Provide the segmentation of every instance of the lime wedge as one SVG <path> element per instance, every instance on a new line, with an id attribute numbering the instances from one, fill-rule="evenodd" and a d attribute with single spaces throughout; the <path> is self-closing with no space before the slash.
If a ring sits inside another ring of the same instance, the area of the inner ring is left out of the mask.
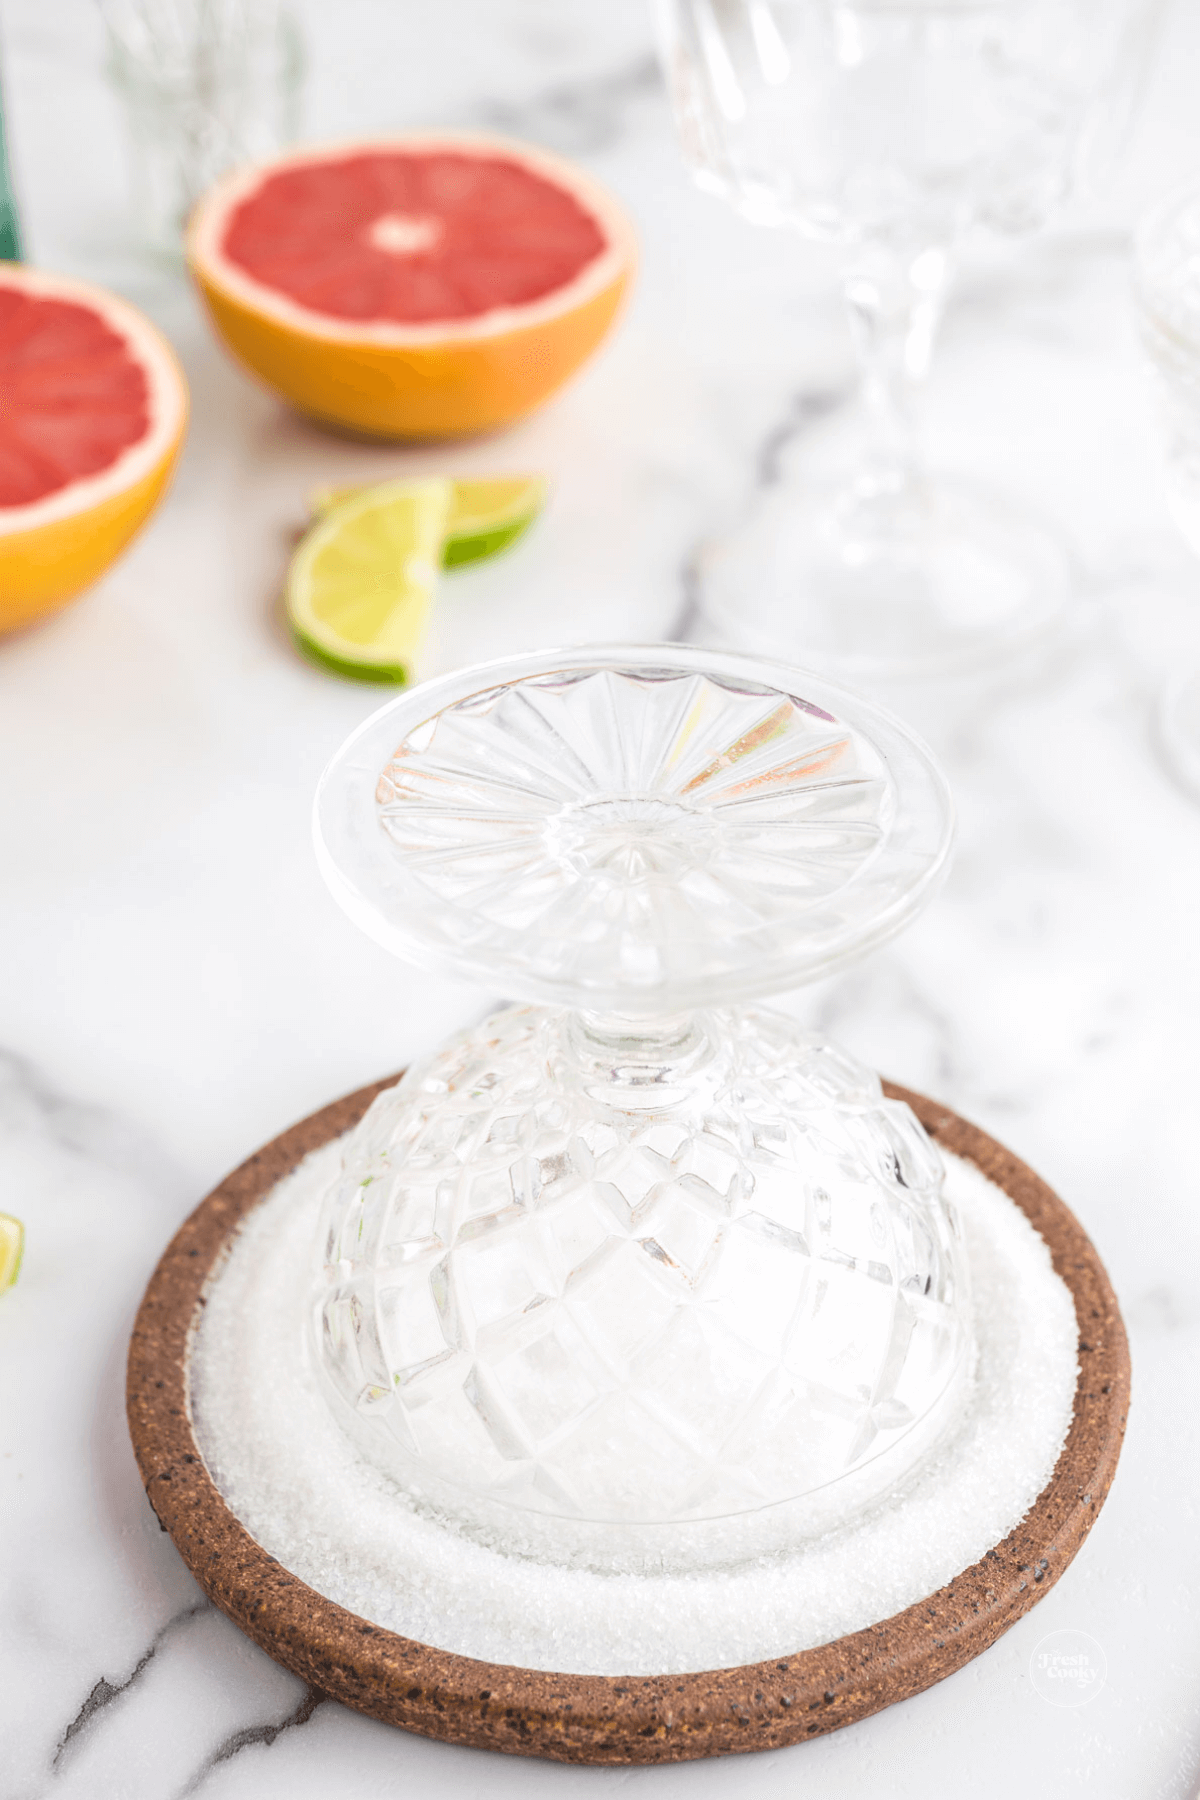
<path id="1" fill-rule="evenodd" d="M 349 493 L 325 510 L 297 548 L 289 571 L 286 595 L 287 620 L 298 647 L 313 661 L 340 674 L 368 681 L 403 683 L 413 678 L 415 661 L 424 637 L 451 495 L 451 483 L 444 480 L 386 483 Z"/>
<path id="2" fill-rule="evenodd" d="M 24 1245 L 24 1227 L 18 1219 L 0 1212 L 0 1293 L 16 1283 L 20 1268 Z"/>
<path id="3" fill-rule="evenodd" d="M 442 565 L 447 568 L 482 560 L 508 547 L 524 532 L 543 509 L 549 486 L 544 476 L 523 476 L 456 480 L 451 483 L 452 492 L 441 553 Z M 371 489 L 348 487 L 323 487 L 310 496 L 310 508 L 317 517 L 325 516 L 329 509 Z M 404 484 L 385 484 L 394 489 Z"/>
<path id="4" fill-rule="evenodd" d="M 503 478 L 455 481 L 442 552 L 443 565 L 448 568 L 484 559 L 504 549 L 524 533 L 543 508 L 549 485 L 541 475 Z"/>

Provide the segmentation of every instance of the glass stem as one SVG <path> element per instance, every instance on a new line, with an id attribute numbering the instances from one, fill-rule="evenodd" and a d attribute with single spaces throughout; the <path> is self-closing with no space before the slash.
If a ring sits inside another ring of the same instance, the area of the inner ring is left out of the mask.
<path id="1" fill-rule="evenodd" d="M 690 1078 L 713 1055 L 716 1045 L 706 1014 L 698 1012 L 660 1018 L 579 1012 L 569 1015 L 566 1041 L 580 1069 L 609 1104 L 633 1111 L 674 1101 L 679 1083 L 686 1094 Z"/>
<path id="2" fill-rule="evenodd" d="M 663 1017 L 634 1017 L 581 1011 L 573 1017 L 573 1034 L 578 1045 L 585 1045 L 590 1052 L 617 1061 L 667 1065 L 692 1056 L 704 1038 L 701 1016 L 694 1012 Z"/>
<path id="3" fill-rule="evenodd" d="M 871 422 L 871 448 L 854 485 L 854 499 L 868 507 L 875 503 L 916 506 L 923 480 L 915 420 L 915 401 L 929 369 L 949 275 L 949 254 L 945 246 L 927 246 L 915 252 L 880 246 L 862 246 L 848 262 L 843 272 L 842 290 L 862 373 L 864 395 Z"/>

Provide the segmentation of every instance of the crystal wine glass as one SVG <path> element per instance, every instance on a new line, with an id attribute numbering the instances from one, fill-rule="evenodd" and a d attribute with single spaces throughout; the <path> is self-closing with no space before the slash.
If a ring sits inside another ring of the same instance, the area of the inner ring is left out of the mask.
<path id="1" fill-rule="evenodd" d="M 843 249 L 842 285 L 874 432 L 855 474 L 840 484 L 776 487 L 736 533 L 714 547 L 702 572 L 703 611 L 726 640 L 866 677 L 945 673 L 1031 642 L 1056 619 L 1068 595 L 1068 562 L 1060 542 L 1033 517 L 975 486 L 929 478 L 917 453 L 912 404 L 929 366 L 955 247 L 974 226 L 1014 234 L 1037 228 L 1074 183 L 1085 156 L 1131 109 L 1158 0 L 671 0 L 658 0 L 666 72 L 685 156 L 701 186 L 722 196 L 752 220 L 835 242 Z"/>
<path id="2" fill-rule="evenodd" d="M 970 1374 L 972 1342 L 963 1254 L 936 1151 L 907 1107 L 884 1097 L 875 1075 L 752 998 L 820 976 L 897 932 L 925 901 L 947 861 L 952 817 L 945 784 L 924 746 L 884 710 L 797 670 L 719 651 L 618 646 L 509 659 L 421 686 L 372 716 L 336 755 L 318 790 L 315 833 L 324 874 L 352 919 L 399 955 L 496 985 L 522 1002 L 457 1035 L 378 1098 L 350 1138 L 324 1208 L 313 1345 L 344 1426 L 409 1499 L 508 1550 L 607 1569 L 728 1562 L 848 1516 L 909 1472 L 956 1415 Z"/>
<path id="3" fill-rule="evenodd" d="M 1169 196 L 1144 219 L 1135 241 L 1135 291 L 1142 337 L 1156 370 L 1167 444 L 1167 498 L 1175 521 L 1191 549 L 1200 555 L 1200 182 L 1195 179 Z M 1161 743 L 1177 775 L 1200 798 L 1200 665 L 1189 665 L 1177 673 L 1167 687 L 1159 710 Z"/>

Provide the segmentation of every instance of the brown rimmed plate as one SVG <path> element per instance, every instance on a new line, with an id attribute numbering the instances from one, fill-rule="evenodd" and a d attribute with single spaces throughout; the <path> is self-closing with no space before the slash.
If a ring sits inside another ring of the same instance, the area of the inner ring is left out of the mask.
<path id="1" fill-rule="evenodd" d="M 888 1620 L 793 1656 L 708 1672 L 629 1678 L 556 1674 L 478 1661 L 406 1639 L 329 1601 L 291 1574 L 256 1542 L 229 1509 L 206 1469 L 191 1423 L 188 1394 L 188 1340 L 205 1285 L 238 1223 L 306 1155 L 354 1125 L 387 1082 L 379 1082 L 319 1110 L 258 1151 L 204 1200 L 171 1241 L 150 1281 L 136 1320 L 128 1360 L 127 1409 L 133 1445 L 151 1506 L 204 1591 L 258 1646 L 313 1687 L 372 1717 L 444 1741 L 562 1761 L 620 1765 L 672 1761 L 790 1745 L 852 1723 L 932 1685 L 983 1652 L 1053 1586 L 1085 1539 L 1111 1483 L 1120 1450 L 1131 1386 L 1128 1349 L 1117 1302 L 1097 1253 L 1073 1214 L 1033 1172 L 996 1141 L 935 1102 L 888 1084 L 889 1095 L 906 1101 L 943 1148 L 972 1162 L 1021 1208 L 1049 1246 L 1054 1268 L 1072 1292 L 1079 1324 L 1079 1367 L 1072 1424 L 1050 1481 L 1017 1529 L 951 1582 Z"/>

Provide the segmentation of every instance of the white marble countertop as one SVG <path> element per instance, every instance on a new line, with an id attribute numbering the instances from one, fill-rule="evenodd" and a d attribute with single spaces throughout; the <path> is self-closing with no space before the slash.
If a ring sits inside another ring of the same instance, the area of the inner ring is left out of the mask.
<path id="1" fill-rule="evenodd" d="M 556 504 L 518 555 L 458 578 L 441 611 L 429 669 L 555 641 L 672 635 L 686 618 L 689 558 L 712 524 L 737 511 L 809 396 L 848 392 L 850 361 L 824 254 L 753 229 L 688 189 L 669 128 L 642 0 L 445 0 L 436 8 L 368 0 L 309 10 L 313 53 L 307 124 L 312 135 L 438 122 L 507 128 L 579 156 L 624 196 L 640 224 L 646 254 L 637 301 L 616 341 L 559 402 L 505 439 L 442 452 L 369 450 L 323 437 L 251 386 L 215 348 L 181 279 L 142 264 L 130 244 L 119 117 L 102 79 L 98 18 L 87 0 L 1 0 L 0 20 L 15 170 L 35 259 L 119 286 L 158 317 L 179 347 L 194 389 L 194 424 L 176 487 L 148 533 L 90 596 L 43 629 L 0 645 L 0 1204 L 28 1222 L 27 1266 L 0 1306 L 0 1788 L 2 1800 L 307 1800 L 308 1796 L 672 1795 L 694 1800 L 947 1796 L 1191 1800 L 1200 1778 L 1200 1543 L 1195 1418 L 1200 1400 L 1200 1180 L 1194 1148 L 1200 979 L 1200 808 L 1170 783 L 1154 751 L 1154 701 L 1166 671 L 1200 650 L 1200 573 L 1172 531 L 1127 299 L 1127 226 L 1140 207 L 1200 161 L 1194 106 L 1200 10 L 1176 4 L 1146 111 L 1114 195 L 1049 238 L 971 262 L 950 313 L 928 407 L 934 460 L 976 469 L 1059 517 L 1078 547 L 1081 602 L 1048 666 L 896 700 L 944 756 L 961 810 L 960 852 L 949 885 L 919 925 L 859 968 L 789 1003 L 895 1078 L 935 1094 L 1011 1144 L 1056 1186 L 1093 1234 L 1121 1296 L 1133 1343 L 1136 1397 L 1121 1472 L 1093 1535 L 1058 1587 L 988 1654 L 923 1697 L 791 1752 L 646 1771 L 575 1770 L 447 1748 L 313 1701 L 204 1601 L 145 1505 L 123 1424 L 123 1363 L 130 1322 L 148 1272 L 177 1222 L 229 1167 L 300 1114 L 423 1051 L 492 997 L 396 965 L 355 931 L 324 891 L 308 843 L 310 793 L 324 759 L 379 695 L 313 672 L 287 648 L 276 614 L 281 575 L 307 487 L 379 471 L 532 467 L 555 475 Z M 1031 1652 L 1053 1630 L 1085 1631 L 1103 1647 L 1108 1680 L 1086 1707 L 1052 1707 L 1030 1682 Z"/>

